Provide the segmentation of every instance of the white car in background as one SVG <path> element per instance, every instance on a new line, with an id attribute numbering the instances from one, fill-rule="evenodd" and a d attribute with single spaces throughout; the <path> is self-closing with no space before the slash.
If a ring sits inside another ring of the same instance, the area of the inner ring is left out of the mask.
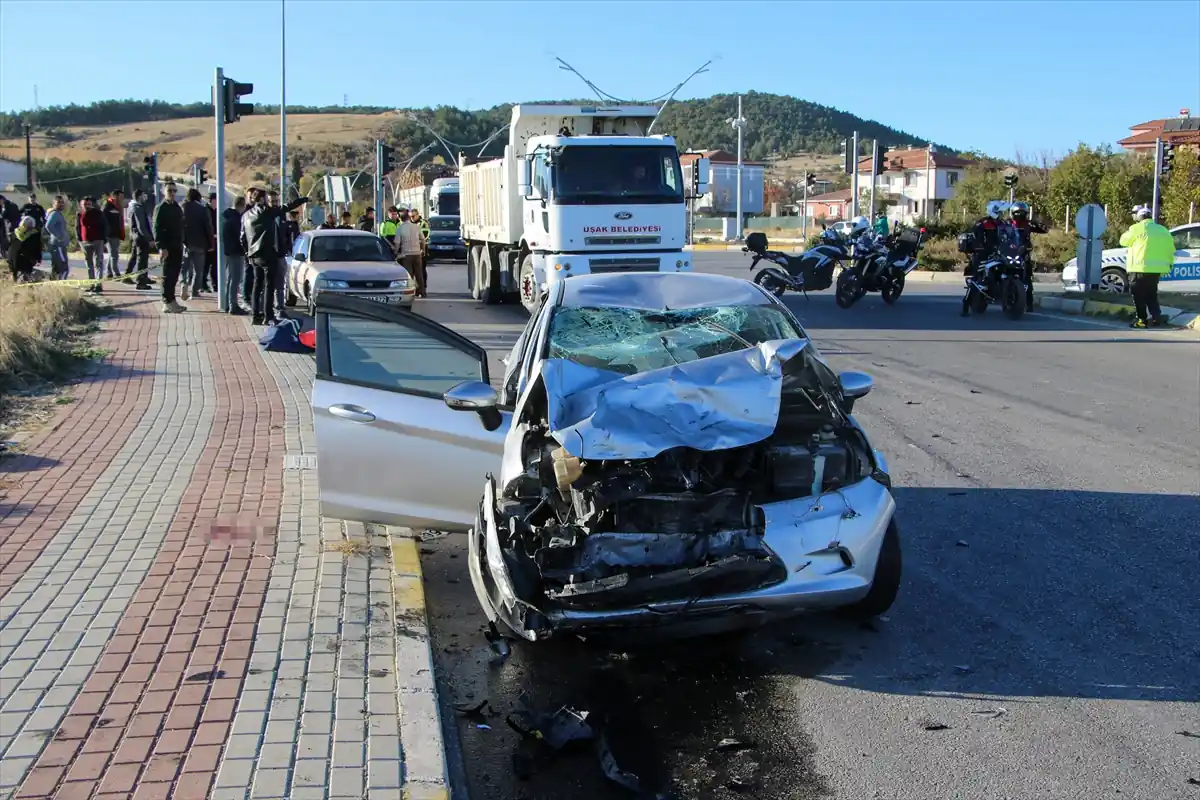
<path id="1" fill-rule="evenodd" d="M 415 283 L 404 267 L 396 263 L 391 248 L 384 239 L 371 232 L 339 229 L 319 230 L 303 232 L 297 239 L 288 260 L 288 268 L 285 282 L 287 307 L 301 304 L 314 316 L 316 297 L 322 293 L 343 294 L 411 309 L 416 294 Z"/>
<path id="2" fill-rule="evenodd" d="M 1171 272 L 1161 280 L 1160 292 L 1200 292 L 1200 222 L 1175 227 L 1171 230 L 1176 246 L 1175 263 Z M 1129 282 L 1125 267 L 1127 248 L 1114 248 L 1102 250 L 1102 269 L 1099 281 L 1099 290 L 1114 293 L 1128 293 Z M 1065 265 L 1061 278 L 1065 292 L 1083 292 L 1084 287 L 1078 283 L 1078 267 L 1076 258 L 1072 258 Z"/>

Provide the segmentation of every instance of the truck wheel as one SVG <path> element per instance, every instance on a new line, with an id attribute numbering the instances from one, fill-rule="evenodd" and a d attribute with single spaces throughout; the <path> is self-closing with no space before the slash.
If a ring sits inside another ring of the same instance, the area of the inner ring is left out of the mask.
<path id="1" fill-rule="evenodd" d="M 500 290 L 500 276 L 498 266 L 492 263 L 491 256 L 485 248 L 480 248 L 476 278 L 480 296 L 485 305 L 495 305 L 500 303 L 502 299 L 502 294 Z"/>
<path id="2" fill-rule="evenodd" d="M 521 262 L 519 281 L 520 302 L 529 313 L 531 317 L 535 316 L 540 305 L 540 293 L 536 281 L 536 277 L 533 265 L 532 254 L 526 254 Z"/>
<path id="3" fill-rule="evenodd" d="M 479 274 L 480 274 L 478 262 L 479 252 L 479 248 L 472 248 L 469 252 L 467 262 L 467 275 L 468 291 L 472 300 L 478 300 L 482 299 L 480 288 Z"/>

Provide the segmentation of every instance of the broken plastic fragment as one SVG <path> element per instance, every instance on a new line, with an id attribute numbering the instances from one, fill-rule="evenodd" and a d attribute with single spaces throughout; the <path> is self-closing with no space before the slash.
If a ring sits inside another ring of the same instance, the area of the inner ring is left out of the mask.
<path id="1" fill-rule="evenodd" d="M 982 716 L 995 719 L 1001 717 L 1007 713 L 1005 708 L 1001 707 L 998 707 L 994 709 L 973 710 L 971 713 L 978 716 Z"/>
<path id="2" fill-rule="evenodd" d="M 472 722 L 480 723 L 484 722 L 490 710 L 488 699 L 485 699 L 474 705 L 460 704 L 455 704 L 455 710 Z"/>
<path id="3" fill-rule="evenodd" d="M 949 730 L 951 726 L 941 723 L 932 722 L 926 724 L 923 726 L 925 731 L 938 731 Z"/>
<path id="4" fill-rule="evenodd" d="M 967 673 L 971 671 L 971 667 L 968 665 L 963 665 L 955 665 L 955 669 L 960 672 Z"/>
<path id="5" fill-rule="evenodd" d="M 445 531 L 425 530 L 418 536 L 419 540 L 423 542 L 430 541 L 446 537 L 449 533 Z"/>
<path id="6" fill-rule="evenodd" d="M 956 542 L 956 546 L 961 547 L 968 547 L 968 544 L 966 540 L 959 540 Z"/>
<path id="7" fill-rule="evenodd" d="M 752 742 L 745 742 L 735 738 L 730 737 L 721 740 L 714 749 L 718 752 L 737 752 L 747 750 L 755 749 L 756 745 Z"/>
<path id="8" fill-rule="evenodd" d="M 603 773 L 610 780 L 628 790 L 634 792 L 641 792 L 641 782 L 637 776 L 622 769 L 618 765 L 604 734 L 601 734 L 597 740 L 597 753 Z"/>

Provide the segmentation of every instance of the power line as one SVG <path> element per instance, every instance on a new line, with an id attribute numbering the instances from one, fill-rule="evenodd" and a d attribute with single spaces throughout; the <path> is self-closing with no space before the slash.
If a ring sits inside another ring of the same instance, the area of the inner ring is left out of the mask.
<path id="1" fill-rule="evenodd" d="M 129 170 L 128 166 L 123 166 L 92 173 L 67 178 L 57 179 L 42 179 L 41 183 L 48 184 L 58 184 L 63 182 L 67 182 L 85 179 L 115 172 Z"/>

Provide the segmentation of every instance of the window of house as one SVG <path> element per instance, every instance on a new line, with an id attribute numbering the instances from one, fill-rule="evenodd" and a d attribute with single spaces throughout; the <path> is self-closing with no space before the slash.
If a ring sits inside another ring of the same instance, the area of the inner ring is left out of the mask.
<path id="1" fill-rule="evenodd" d="M 910 187 L 917 185 L 918 177 L 918 173 L 914 171 L 905 172 L 905 186 Z"/>
<path id="2" fill-rule="evenodd" d="M 833 217 L 838 217 L 840 214 L 840 206 L 834 205 L 829 205 L 829 215 Z"/>
<path id="3" fill-rule="evenodd" d="M 958 182 L 959 178 L 959 173 L 955 171 L 950 171 L 946 173 L 946 188 L 952 187 Z"/>

